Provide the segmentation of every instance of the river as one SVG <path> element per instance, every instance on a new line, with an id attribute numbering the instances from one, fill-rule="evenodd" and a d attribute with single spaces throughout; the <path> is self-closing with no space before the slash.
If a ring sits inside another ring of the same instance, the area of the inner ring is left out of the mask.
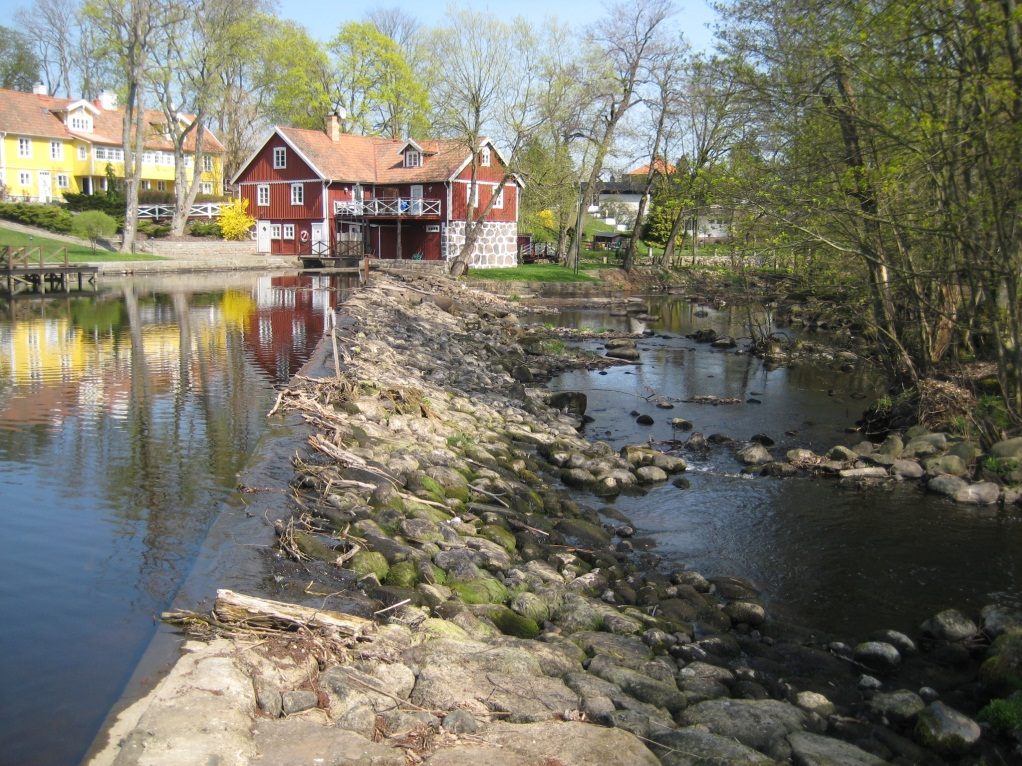
<path id="1" fill-rule="evenodd" d="M 216 277 L 181 275 L 105 283 L 95 295 L 0 298 L 0 560 L 5 564 L 0 593 L 0 763 L 27 766 L 78 763 L 155 632 L 158 616 L 169 604 L 189 571 L 211 523 L 237 484 L 237 477 L 264 431 L 275 396 L 274 386 L 290 379 L 316 345 L 338 294 L 326 279 L 242 273 Z"/>
<path id="2" fill-rule="evenodd" d="M 837 480 L 753 478 L 742 471 L 732 449 L 720 445 L 704 456 L 681 451 L 689 461 L 690 489 L 663 486 L 642 497 L 620 496 L 613 505 L 635 522 L 638 534 L 654 537 L 665 567 L 685 566 L 706 575 L 743 575 L 759 585 L 774 616 L 851 640 L 861 640 L 877 629 L 894 628 L 915 636 L 919 623 L 941 610 L 954 607 L 976 616 L 981 607 L 996 600 L 1019 605 L 1022 595 L 1022 516 L 1016 511 L 962 506 L 925 493 L 917 481 L 862 490 L 845 488 Z M 823 452 L 838 444 L 854 446 L 862 437 L 849 430 L 880 392 L 877 380 L 861 367 L 844 372 L 840 362 L 774 368 L 753 356 L 714 348 L 683 336 L 708 328 L 736 337 L 746 335 L 747 311 L 732 306 L 717 310 L 673 297 L 655 296 L 646 299 L 645 310 L 661 319 L 647 323 L 656 335 L 639 343 L 642 364 L 599 372 L 574 371 L 554 379 L 551 389 L 584 391 L 589 397 L 587 435 L 619 447 L 652 439 L 664 446 L 684 442 L 690 434 L 670 428 L 671 418 L 687 418 L 703 435 L 721 434 L 743 442 L 760 433 L 777 442 L 769 449 L 776 458 L 795 446 Z M 563 312 L 552 321 L 565 326 L 629 330 L 629 320 L 602 310 Z M 715 406 L 682 402 L 698 395 L 737 399 L 739 404 Z M 759 322 L 792 336 L 790 329 L 773 326 L 771 315 L 761 312 Z M 653 416 L 653 426 L 640 426 L 632 412 Z M 657 400 L 673 404 L 673 409 L 658 409 Z"/>

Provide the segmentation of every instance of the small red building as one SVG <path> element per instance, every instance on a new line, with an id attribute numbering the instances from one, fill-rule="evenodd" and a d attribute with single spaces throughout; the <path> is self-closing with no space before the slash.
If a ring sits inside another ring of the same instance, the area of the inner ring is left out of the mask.
<path id="1" fill-rule="evenodd" d="M 256 221 L 257 249 L 259 253 L 441 260 L 453 259 L 464 245 L 473 153 L 463 140 L 399 140 L 339 133 L 338 117 L 331 116 L 327 132 L 278 126 L 233 179 Z M 506 162 L 489 139 L 481 140 L 475 190 L 476 218 L 495 194 L 499 195 L 475 244 L 471 265 L 478 267 L 508 267 L 516 265 L 519 180 L 508 175 Z"/>

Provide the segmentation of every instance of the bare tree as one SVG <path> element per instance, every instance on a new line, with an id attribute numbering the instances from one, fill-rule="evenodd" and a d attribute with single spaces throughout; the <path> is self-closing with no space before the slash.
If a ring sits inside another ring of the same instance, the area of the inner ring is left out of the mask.
<path id="1" fill-rule="evenodd" d="M 72 63 L 76 53 L 76 45 L 79 35 L 78 13 L 80 8 L 79 0 L 38 0 L 29 8 L 16 10 L 15 21 L 32 39 L 42 62 L 49 90 L 52 95 L 72 97 Z"/>
<path id="2" fill-rule="evenodd" d="M 115 56 L 125 93 L 122 133 L 124 152 L 124 188 L 126 205 L 121 252 L 133 252 L 138 222 L 138 198 L 145 142 L 149 129 L 146 118 L 146 96 L 155 52 L 166 43 L 168 35 L 185 14 L 181 6 L 156 0 L 98 0 L 88 7 L 87 13 L 94 22 L 104 44 L 102 51 L 105 55 Z"/>
<path id="3" fill-rule="evenodd" d="M 593 128 L 590 139 L 594 145 L 594 155 L 588 178 L 584 186 L 586 196 L 594 195 L 598 187 L 599 177 L 621 120 L 637 101 L 636 89 L 649 69 L 651 58 L 664 50 L 664 33 L 665 24 L 675 11 L 670 0 L 640 0 L 633 2 L 622 1 L 608 7 L 608 17 L 590 27 L 587 33 L 588 43 L 594 53 L 602 59 L 605 68 L 596 98 L 601 103 L 600 118 Z M 580 207 L 573 246 L 569 255 L 568 265 L 574 267 L 578 262 L 583 211 Z"/>

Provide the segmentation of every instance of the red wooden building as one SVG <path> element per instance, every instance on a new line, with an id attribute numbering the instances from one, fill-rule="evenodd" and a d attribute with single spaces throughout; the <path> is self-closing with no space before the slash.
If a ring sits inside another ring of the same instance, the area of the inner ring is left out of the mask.
<path id="1" fill-rule="evenodd" d="M 465 142 L 453 140 L 403 140 L 340 134 L 337 116 L 331 116 L 327 132 L 278 126 L 233 178 L 257 223 L 257 250 L 261 253 L 305 255 L 362 256 L 396 259 L 448 260 L 458 254 L 464 242 L 468 201 L 471 188 L 472 153 Z M 516 266 L 519 180 L 507 177 L 507 165 L 488 138 L 481 141 L 475 191 L 477 217 L 495 194 L 500 195 L 485 222 L 474 249 L 472 265 L 479 267 Z"/>

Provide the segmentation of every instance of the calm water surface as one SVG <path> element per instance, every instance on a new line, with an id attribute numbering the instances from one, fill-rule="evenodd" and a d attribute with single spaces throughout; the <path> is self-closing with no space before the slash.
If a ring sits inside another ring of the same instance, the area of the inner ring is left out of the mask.
<path id="1" fill-rule="evenodd" d="M 775 615 L 852 641 L 880 628 L 896 628 L 914 635 L 921 621 L 950 606 L 973 613 L 994 599 L 1019 604 L 1022 587 L 1022 519 L 1017 513 L 963 507 L 923 493 L 917 483 L 860 491 L 843 488 L 834 480 L 749 478 L 728 447 L 719 447 L 703 458 L 688 455 L 690 490 L 661 486 L 643 497 L 620 496 L 613 504 L 636 522 L 640 534 L 656 535 L 657 551 L 670 566 L 684 565 L 708 575 L 740 575 L 760 585 Z M 562 375 L 551 384 L 557 390 L 583 390 L 589 397 L 587 436 L 619 446 L 648 441 L 684 443 L 688 433 L 671 431 L 670 419 L 684 417 L 705 435 L 719 433 L 741 441 L 763 433 L 777 442 L 770 450 L 776 458 L 797 445 L 824 451 L 837 444 L 854 445 L 862 438 L 847 431 L 879 392 L 875 380 L 864 371 L 842 372 L 838 363 L 771 369 L 756 357 L 717 350 L 682 337 L 704 327 L 740 337 L 748 315 L 743 308 L 727 308 L 698 318 L 696 305 L 675 297 L 649 298 L 647 309 L 662 318 L 648 325 L 659 335 L 639 343 L 643 362 L 638 366 L 613 368 L 604 374 L 582 371 Z M 592 311 L 562 314 L 553 321 L 568 325 L 629 330 L 628 319 Z M 714 406 L 683 403 L 698 394 L 740 399 L 741 404 Z M 632 412 L 652 415 L 654 426 L 638 426 Z M 673 403 L 673 410 L 656 408 L 657 400 Z M 757 319 L 769 328 L 772 318 L 762 312 Z"/>
<path id="2" fill-rule="evenodd" d="M 5 566 L 0 591 L 0 758 L 3 764 L 72 764 L 79 761 L 154 633 L 157 616 L 169 603 L 188 572 L 206 532 L 261 434 L 275 396 L 273 386 L 293 376 L 316 344 L 336 295 L 326 281 L 251 274 L 217 278 L 182 276 L 107 284 L 94 296 L 0 299 L 0 561 Z"/>

